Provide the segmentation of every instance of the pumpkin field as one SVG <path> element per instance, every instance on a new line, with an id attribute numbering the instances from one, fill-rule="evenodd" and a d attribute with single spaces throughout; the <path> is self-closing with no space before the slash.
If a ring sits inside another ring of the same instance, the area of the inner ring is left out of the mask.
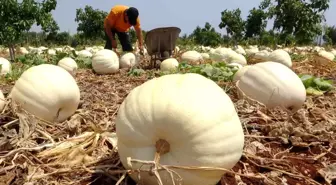
<path id="1" fill-rule="evenodd" d="M 137 184 L 131 179 L 138 178 L 139 171 L 147 184 L 170 184 L 173 178 L 177 185 L 179 179 L 188 184 L 218 184 L 222 185 L 247 184 L 329 185 L 336 182 L 336 95 L 333 83 L 335 79 L 335 50 L 331 48 L 315 47 L 286 47 L 271 48 L 260 46 L 219 47 L 215 48 L 200 46 L 176 47 L 172 57 L 161 63 L 158 69 L 148 69 L 149 57 L 147 53 L 143 56 L 138 53 L 121 53 L 120 57 L 113 51 L 104 49 L 100 45 L 78 49 L 64 46 L 59 48 L 33 47 L 16 49 L 16 60 L 10 63 L 8 49 L 1 47 L 0 110 L 0 184 L 20 184 L 24 185 L 37 184 Z M 180 138 L 178 147 L 172 144 L 169 151 L 158 151 L 158 142 L 150 146 L 143 146 L 151 133 L 162 134 L 168 141 Z M 137 119 L 149 120 L 154 119 L 152 124 L 135 123 Z M 120 159 L 120 155 L 126 157 L 127 152 L 140 158 Z M 198 74 L 184 78 L 173 74 Z M 173 153 L 177 161 L 164 157 Z M 163 78 L 153 86 L 149 81 Z M 185 128 L 182 123 L 192 124 L 192 128 Z M 190 111 L 198 111 L 198 115 L 190 116 Z M 155 154 L 155 145 L 158 154 L 163 162 Z M 121 131 L 116 133 L 116 125 Z M 127 145 L 135 148 L 127 150 Z M 162 125 L 154 121 L 163 121 Z M 222 110 L 225 115 L 218 115 Z M 130 126 L 119 126 L 123 123 Z M 218 126 L 218 119 L 222 120 Z"/>

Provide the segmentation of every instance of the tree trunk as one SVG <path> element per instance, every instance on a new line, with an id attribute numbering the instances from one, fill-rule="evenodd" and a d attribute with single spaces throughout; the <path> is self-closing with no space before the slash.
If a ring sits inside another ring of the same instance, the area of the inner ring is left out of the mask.
<path id="1" fill-rule="evenodd" d="M 10 57 L 11 59 L 10 58 L 11 62 L 13 62 L 15 61 L 15 52 L 14 45 L 10 45 L 9 48 Z"/>

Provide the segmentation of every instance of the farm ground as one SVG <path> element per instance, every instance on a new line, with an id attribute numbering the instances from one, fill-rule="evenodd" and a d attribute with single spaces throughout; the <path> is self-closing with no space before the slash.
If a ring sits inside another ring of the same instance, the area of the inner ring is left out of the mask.
<path id="1" fill-rule="evenodd" d="M 154 72 L 143 74 L 139 76 L 128 76 L 126 71 L 111 75 L 96 75 L 89 69 L 80 69 L 75 76 L 81 91 L 81 103 L 77 112 L 70 120 L 58 125 L 52 125 L 37 119 L 26 113 L 17 107 L 8 106 L 4 114 L 0 116 L 0 133 L 4 133 L 0 138 L 0 185 L 19 184 L 29 185 L 25 179 L 29 179 L 30 184 L 95 184 L 100 185 L 115 184 L 125 172 L 120 163 L 117 152 L 113 148 L 112 133 L 114 129 L 114 120 L 119 106 L 130 90 L 146 81 L 153 76 Z M 245 130 L 246 137 L 244 154 L 239 163 L 233 168 L 234 172 L 225 174 L 218 184 L 225 185 L 243 184 L 272 184 L 276 185 L 285 184 L 292 185 L 331 184 L 336 175 L 336 92 L 332 91 L 320 96 L 308 96 L 304 107 L 291 117 L 279 110 L 270 110 L 266 116 L 265 110 L 261 105 L 238 98 L 235 87 L 230 83 L 224 82 L 218 84 L 228 90 L 228 94 L 234 103 Z M 293 68 L 297 72 L 317 75 L 335 79 L 335 68 L 328 68 L 318 65 L 309 59 L 296 61 Z M 5 95 L 9 92 L 13 84 L 3 83 L 0 87 Z M 127 177 L 121 184 L 136 184 Z M 63 141 L 67 141 L 67 144 L 59 145 Z M 73 148 L 68 146 L 74 144 Z"/>

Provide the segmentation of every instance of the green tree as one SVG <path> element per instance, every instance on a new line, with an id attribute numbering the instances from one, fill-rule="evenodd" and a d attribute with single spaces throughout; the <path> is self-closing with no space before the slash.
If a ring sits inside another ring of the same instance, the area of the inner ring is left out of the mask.
<path id="1" fill-rule="evenodd" d="M 229 10 L 223 10 L 225 11 L 221 12 L 221 23 L 219 24 L 219 28 L 221 29 L 225 28 L 227 32 L 227 34 L 231 36 L 237 41 L 241 39 L 242 39 L 244 33 L 245 27 L 244 29 L 245 23 L 245 22 L 241 17 L 241 11 L 239 8 L 231 11 Z"/>
<path id="2" fill-rule="evenodd" d="M 86 5 L 84 9 L 76 9 L 76 16 L 75 20 L 78 24 L 77 30 L 80 35 L 85 39 L 100 39 L 104 38 L 104 20 L 108 13 L 104 11 L 97 9 L 93 9 L 93 7 Z"/>
<path id="3" fill-rule="evenodd" d="M 294 36 L 298 44 L 307 44 L 312 42 L 316 37 L 322 33 L 322 29 L 321 24 L 324 19 L 324 12 L 329 8 L 329 4 L 330 0 L 312 0 L 308 1 L 300 0 L 274 0 L 271 10 L 271 16 L 275 18 L 274 25 L 274 29 L 280 31 L 281 35 L 281 40 L 285 41 L 287 45 L 291 39 L 287 39 Z"/>
<path id="4" fill-rule="evenodd" d="M 39 2 L 32 0 L 22 0 L 22 2 L 18 2 L 17 0 L 0 0 L 0 20 L 1 24 L 0 31 L 0 42 L 10 48 L 11 61 L 15 60 L 15 54 L 14 50 L 15 44 L 17 44 L 25 33 L 29 30 L 35 22 L 38 26 L 41 26 L 43 31 L 47 33 L 58 29 L 57 23 L 54 21 L 52 16 L 50 12 L 55 9 L 57 4 L 56 0 L 46 0 Z"/>
<path id="5" fill-rule="evenodd" d="M 256 8 L 251 9 L 247 18 L 245 26 L 245 36 L 249 38 L 259 36 L 259 38 L 264 31 L 265 31 L 267 24 L 267 19 L 269 16 L 267 11 L 264 10 L 268 7 L 269 7 L 270 3 L 270 0 L 268 0 L 262 2 L 258 9 Z"/>
<path id="6" fill-rule="evenodd" d="M 193 37 L 193 38 L 196 44 L 198 44 L 206 46 L 217 46 L 220 44 L 221 44 L 222 39 L 221 38 L 221 34 L 217 32 L 216 32 L 215 28 L 212 27 L 210 23 L 206 22 L 204 27 L 202 28 L 198 26 L 197 27 L 190 36 Z"/>
<path id="7" fill-rule="evenodd" d="M 336 45 L 336 27 L 334 26 L 327 26 L 325 32 L 324 36 L 323 37 L 324 41 L 325 41 L 330 44 L 335 45 Z"/>

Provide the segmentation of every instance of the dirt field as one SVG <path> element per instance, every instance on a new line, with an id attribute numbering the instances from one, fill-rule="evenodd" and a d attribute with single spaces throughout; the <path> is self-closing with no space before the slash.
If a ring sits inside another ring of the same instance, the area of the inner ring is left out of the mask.
<path id="1" fill-rule="evenodd" d="M 149 77 L 145 74 L 139 77 L 128 77 L 125 70 L 117 74 L 100 76 L 96 75 L 90 70 L 80 70 L 75 76 L 81 91 L 81 104 L 76 114 L 67 122 L 57 125 L 52 125 L 38 120 L 16 107 L 10 105 L 0 117 L 0 185 L 71 184 L 83 185 L 88 184 L 104 185 L 116 184 L 125 172 L 118 159 L 118 155 L 113 149 L 113 144 L 107 131 L 114 131 L 114 120 L 119 106 L 130 90 L 146 81 Z M 235 104 L 245 130 L 246 137 L 244 154 L 239 163 L 233 168 L 233 172 L 225 174 L 218 184 L 225 185 L 240 185 L 244 184 L 261 185 L 312 185 L 327 185 L 335 183 L 336 173 L 336 97 L 335 91 L 316 97 L 308 96 L 304 107 L 291 117 L 279 110 L 272 110 L 266 114 L 265 110 L 261 105 L 243 100 L 238 100 L 234 86 L 228 93 Z M 309 60 L 294 65 L 295 72 L 317 74 L 335 79 L 335 69 L 318 66 Z M 13 84 L 1 84 L 0 88 L 6 95 L 10 90 Z M 77 143 L 74 147 L 59 145 L 58 143 L 65 140 L 69 143 Z M 119 184 L 135 184 L 129 177 Z M 220 86 L 231 85 L 221 83 Z M 29 183 L 24 179 L 29 179 Z"/>

